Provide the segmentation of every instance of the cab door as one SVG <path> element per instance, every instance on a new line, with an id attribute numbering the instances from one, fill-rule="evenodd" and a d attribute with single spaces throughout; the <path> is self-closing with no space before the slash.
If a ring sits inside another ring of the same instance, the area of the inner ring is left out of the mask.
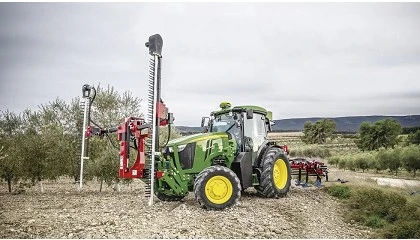
<path id="1" fill-rule="evenodd" d="M 265 121 L 265 116 L 261 114 L 257 113 L 254 113 L 252 119 L 248 119 L 245 115 L 244 120 L 244 139 L 246 147 L 246 148 L 250 148 L 252 152 L 252 162 L 254 165 L 254 162 L 256 158 L 258 150 L 267 138 L 267 130 Z"/>

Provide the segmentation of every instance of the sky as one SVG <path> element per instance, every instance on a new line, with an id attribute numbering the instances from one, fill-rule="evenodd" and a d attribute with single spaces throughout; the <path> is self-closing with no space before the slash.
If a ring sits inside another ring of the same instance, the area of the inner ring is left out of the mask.
<path id="1" fill-rule="evenodd" d="M 162 88 L 162 97 L 170 111 L 174 113 L 176 125 L 200 126 L 202 116 L 208 116 L 211 111 L 218 110 L 220 102 L 228 101 L 235 105 L 259 105 L 273 112 L 274 119 L 281 119 L 305 117 L 332 117 L 366 115 L 420 115 L 420 3 L 279 3 L 0 3 L 0 110 L 22 111 L 27 108 L 38 109 L 38 105 L 60 98 L 66 101 L 81 95 L 82 84 L 112 86 L 121 93 L 128 90 L 142 100 L 142 112 L 146 110 L 149 53 L 144 44 L 150 35 L 158 33 L 163 37 Z"/>

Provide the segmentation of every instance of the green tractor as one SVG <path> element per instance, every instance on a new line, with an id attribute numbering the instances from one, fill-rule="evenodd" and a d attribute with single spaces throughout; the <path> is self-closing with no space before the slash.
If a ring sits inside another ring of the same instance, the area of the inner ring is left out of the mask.
<path id="1" fill-rule="evenodd" d="M 255 106 L 241 106 L 231 107 L 230 103 L 225 102 L 220 104 L 220 110 L 212 112 L 209 117 L 203 117 L 201 126 L 205 128 L 204 133 L 192 135 L 169 141 L 167 145 L 162 151 L 163 157 L 156 161 L 157 175 L 154 188 L 156 196 L 162 201 L 178 201 L 185 197 L 189 192 L 193 191 L 198 202 L 203 207 L 209 209 L 222 209 L 235 205 L 241 197 L 241 192 L 250 187 L 254 187 L 260 196 L 270 198 L 283 197 L 288 193 L 291 182 L 291 170 L 288 158 L 288 151 L 286 146 L 280 146 L 273 142 L 267 140 L 267 134 L 271 129 L 272 113 L 261 107 Z"/>

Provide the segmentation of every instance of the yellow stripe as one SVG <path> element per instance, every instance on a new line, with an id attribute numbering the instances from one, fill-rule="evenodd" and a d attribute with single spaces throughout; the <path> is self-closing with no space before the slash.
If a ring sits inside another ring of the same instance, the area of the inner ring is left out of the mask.
<path id="1" fill-rule="evenodd" d="M 219 134 L 217 135 L 207 136 L 196 139 L 194 139 L 194 141 L 198 141 L 207 140 L 219 138 L 221 137 L 225 137 L 227 135 L 225 134 Z"/>

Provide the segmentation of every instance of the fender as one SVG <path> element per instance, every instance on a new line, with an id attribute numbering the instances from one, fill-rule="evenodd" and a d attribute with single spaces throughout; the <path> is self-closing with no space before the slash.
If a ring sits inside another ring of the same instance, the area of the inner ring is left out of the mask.
<path id="1" fill-rule="evenodd" d="M 264 159 L 265 155 L 268 151 L 269 149 L 273 148 L 277 148 L 284 152 L 284 153 L 287 157 L 288 151 L 287 147 L 278 145 L 273 141 L 271 141 L 265 140 L 259 149 L 257 153 L 257 157 L 253 165 L 254 168 L 261 168 L 262 166 L 262 159 Z"/>

